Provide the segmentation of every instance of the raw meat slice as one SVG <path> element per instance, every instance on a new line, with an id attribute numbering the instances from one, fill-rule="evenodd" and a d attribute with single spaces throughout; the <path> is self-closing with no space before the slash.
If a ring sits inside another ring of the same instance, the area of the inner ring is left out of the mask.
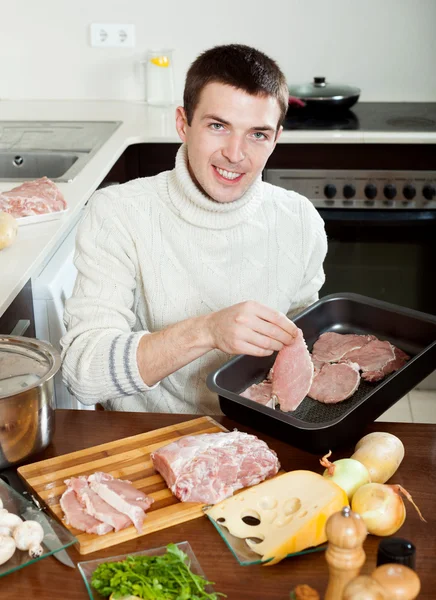
<path id="1" fill-rule="evenodd" d="M 0 211 L 7 212 L 16 218 L 31 216 L 64 210 L 68 207 L 60 189 L 47 177 L 44 177 L 39 179 L 23 183 L 9 191 L 0 193 Z"/>
<path id="2" fill-rule="evenodd" d="M 324 364 L 326 364 L 326 363 L 317 359 L 312 355 L 311 354 L 311 359 L 314 366 L 314 378 L 321 369 Z"/>
<path id="3" fill-rule="evenodd" d="M 286 412 L 295 410 L 306 396 L 310 389 L 313 379 L 314 367 L 304 339 L 302 331 L 298 329 L 295 341 L 291 344 L 282 348 L 279 352 L 274 364 L 272 383 L 272 396 L 274 400 L 280 404 L 280 409 Z"/>
<path id="4" fill-rule="evenodd" d="M 341 402 L 352 396 L 358 388 L 360 381 L 359 365 L 349 361 L 338 363 L 325 363 L 320 370 L 315 376 L 308 395 L 315 400 L 328 404 Z"/>
<path id="5" fill-rule="evenodd" d="M 274 408 L 274 403 L 271 398 L 272 392 L 272 384 L 269 380 L 265 380 L 260 383 L 252 385 L 244 391 L 239 394 L 244 397 L 245 397 L 254 401 L 260 404 Z"/>
<path id="6" fill-rule="evenodd" d="M 349 352 L 360 348 L 372 340 L 376 340 L 376 336 L 370 335 L 340 334 L 333 332 L 326 332 L 320 336 L 313 346 L 312 350 L 312 354 L 315 359 L 322 362 L 339 362 Z"/>
<path id="7" fill-rule="evenodd" d="M 117 479 L 108 474 L 101 472 L 96 472 L 88 477 L 88 481 L 90 488 L 102 498 L 106 502 L 115 509 L 128 516 L 135 526 L 138 532 L 141 533 L 143 522 L 145 518 L 145 513 L 154 501 L 151 497 L 136 489 L 129 481 Z"/>
<path id="8" fill-rule="evenodd" d="M 236 490 L 256 484 L 276 474 L 280 467 L 276 453 L 268 447 L 266 443 L 252 435 L 237 431 L 186 436 L 159 449 L 151 454 L 154 467 L 160 473 L 175 496 L 183 502 L 199 502 L 207 504 L 214 504 L 232 495 Z"/>
<path id="9" fill-rule="evenodd" d="M 395 371 L 400 369 L 411 357 L 397 347 L 393 346 L 395 358 L 385 364 L 381 369 L 377 370 L 364 372 L 361 377 L 366 381 L 373 382 L 379 381 L 386 376 Z"/>
<path id="10" fill-rule="evenodd" d="M 117 531 L 126 528 L 132 524 L 130 518 L 116 510 L 106 502 L 95 492 L 89 486 L 86 477 L 75 477 L 65 481 L 74 491 L 77 495 L 79 501 L 85 508 L 88 514 L 103 522 L 108 524 Z"/>
<path id="11" fill-rule="evenodd" d="M 369 342 L 359 349 L 348 352 L 344 355 L 343 359 L 352 361 L 357 363 L 363 373 L 368 372 L 379 371 L 385 367 L 389 363 L 395 359 L 395 355 L 394 348 L 390 342 L 376 339 Z"/>
<path id="12" fill-rule="evenodd" d="M 113 530 L 112 526 L 106 523 L 100 521 L 86 512 L 84 507 L 80 503 L 72 487 L 68 485 L 67 488 L 60 498 L 60 505 L 64 514 L 65 522 L 75 529 L 91 534 L 103 535 Z"/>

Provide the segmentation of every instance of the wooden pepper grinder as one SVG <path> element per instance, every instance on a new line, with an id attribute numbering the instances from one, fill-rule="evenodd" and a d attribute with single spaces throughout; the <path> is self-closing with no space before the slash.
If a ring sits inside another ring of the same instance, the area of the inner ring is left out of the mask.
<path id="1" fill-rule="evenodd" d="M 330 516 L 326 524 L 326 534 L 328 541 L 328 547 L 326 551 L 326 559 L 329 566 L 329 581 L 324 600 L 337 600 L 342 599 L 344 589 L 351 580 L 358 576 L 361 568 L 365 561 L 365 554 L 362 543 L 366 540 L 367 530 L 363 520 L 347 506 L 340 511 Z"/>
<path id="2" fill-rule="evenodd" d="M 415 600 L 418 596 L 420 589 L 420 581 L 418 575 L 411 569 L 405 565 L 393 564 L 384 564 L 376 569 L 371 576 L 360 576 L 352 580 L 345 588 L 342 600 Z"/>

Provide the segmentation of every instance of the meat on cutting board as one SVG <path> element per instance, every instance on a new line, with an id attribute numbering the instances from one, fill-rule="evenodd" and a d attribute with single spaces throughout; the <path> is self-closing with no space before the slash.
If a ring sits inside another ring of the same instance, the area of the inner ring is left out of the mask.
<path id="1" fill-rule="evenodd" d="M 121 513 L 125 514 L 133 523 L 139 533 L 141 533 L 146 511 L 154 501 L 151 497 L 136 489 L 129 481 L 117 479 L 103 472 L 96 472 L 88 477 L 88 482 L 91 489 L 107 503 L 112 507 Z"/>
<path id="2" fill-rule="evenodd" d="M 237 431 L 229 432 L 185 436 L 153 452 L 151 456 L 154 467 L 162 476 L 174 495 L 183 502 L 199 502 L 207 504 L 214 504 L 232 495 L 236 490 L 256 484 L 276 474 L 280 467 L 276 453 L 268 447 L 266 443 L 252 435 Z"/>
<path id="3" fill-rule="evenodd" d="M 283 347 L 278 354 L 273 367 L 272 384 L 272 396 L 274 400 L 280 404 L 280 409 L 285 412 L 294 411 L 300 404 L 306 396 L 310 389 L 313 382 L 314 366 L 305 342 L 302 331 L 298 329 L 296 338 L 292 344 Z"/>
<path id="4" fill-rule="evenodd" d="M 360 373 L 358 364 L 349 361 L 345 361 L 340 363 L 324 363 L 315 375 L 308 396 L 323 403 L 330 404 L 337 403 L 347 399 L 353 395 L 359 386 L 360 380 Z"/>
<path id="5" fill-rule="evenodd" d="M 75 492 L 69 484 L 60 499 L 60 505 L 64 514 L 65 522 L 72 527 L 81 531 L 91 534 L 103 535 L 113 530 L 112 526 L 99 520 L 87 513 L 85 508 L 80 502 Z"/>
<path id="6" fill-rule="evenodd" d="M 348 352 L 359 349 L 370 341 L 377 338 L 372 335 L 343 334 L 332 332 L 327 332 L 320 335 L 314 344 L 312 350 L 313 358 L 320 362 L 338 362 L 345 357 Z"/>
<path id="7" fill-rule="evenodd" d="M 100 521 L 109 525 L 116 531 L 126 528 L 132 524 L 130 518 L 116 510 L 106 502 L 95 492 L 90 487 L 86 477 L 73 477 L 65 482 L 70 485 L 75 492 L 79 500 L 85 508 L 87 513 Z"/>
<path id="8" fill-rule="evenodd" d="M 39 215 L 64 210 L 67 208 L 67 204 L 60 190 L 50 179 L 45 177 L 35 180 L 26 182 L 8 191 L 0 192 L 0 211 L 7 212 L 16 218 Z"/>

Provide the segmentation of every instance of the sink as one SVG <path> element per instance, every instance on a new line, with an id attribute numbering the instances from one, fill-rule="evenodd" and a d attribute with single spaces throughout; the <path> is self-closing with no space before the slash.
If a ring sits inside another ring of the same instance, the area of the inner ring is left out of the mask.
<path id="1" fill-rule="evenodd" d="M 65 175 L 76 164 L 75 172 L 77 170 L 77 160 L 87 158 L 87 153 L 55 152 L 42 151 L 6 152 L 0 152 L 0 179 L 8 180 L 23 179 L 34 179 L 46 176 L 51 179 L 58 179 Z M 73 173 L 70 172 L 68 178 L 72 178 Z"/>
<path id="2" fill-rule="evenodd" d="M 15 181 L 38 178 L 46 176 L 55 181 L 72 181 L 100 148 L 122 123 L 117 121 L 0 121 L 0 180 Z"/>

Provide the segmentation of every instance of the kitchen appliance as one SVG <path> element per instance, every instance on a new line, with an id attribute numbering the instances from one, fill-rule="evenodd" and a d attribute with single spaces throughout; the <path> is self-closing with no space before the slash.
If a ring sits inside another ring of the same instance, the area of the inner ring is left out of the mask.
<path id="1" fill-rule="evenodd" d="M 296 98 L 304 103 L 304 107 L 308 110 L 323 111 L 335 109 L 345 110 L 351 107 L 358 101 L 361 91 L 360 89 L 354 86 L 343 84 L 334 84 L 327 82 L 325 77 L 314 77 L 313 82 L 309 83 L 288 86 L 290 97 Z"/>
<path id="2" fill-rule="evenodd" d="M 17 336 L 8 336 L 0 335 L 0 469 L 16 464 L 22 463 L 25 459 L 47 447 L 51 441 L 54 429 L 54 402 L 53 379 L 60 366 L 60 355 L 50 344 L 33 339 Z"/>
<path id="3" fill-rule="evenodd" d="M 237 356 L 207 377 L 207 387 L 218 394 L 221 410 L 232 419 L 244 423 L 313 453 L 321 455 L 334 448 L 351 444 L 361 437 L 366 426 L 377 418 L 431 372 L 436 364 L 436 317 L 359 295 L 344 293 L 324 297 L 294 318 L 294 322 L 302 331 L 309 350 L 322 333 L 332 331 L 337 333 L 372 334 L 382 340 L 388 340 L 411 356 L 403 367 L 376 384 L 361 380 L 358 389 L 350 399 L 334 404 L 324 404 L 306 397 L 296 410 L 288 413 L 265 406 L 240 395 L 248 387 L 265 379 L 276 358 L 277 353 L 267 357 Z"/>
<path id="4" fill-rule="evenodd" d="M 319 132 L 323 143 L 278 144 L 266 166 L 263 178 L 268 182 L 301 193 L 313 203 L 324 220 L 328 239 L 328 252 L 324 265 L 326 280 L 319 296 L 347 291 L 361 294 L 427 313 L 436 314 L 436 289 L 433 282 L 436 257 L 436 103 L 373 103 L 359 102 L 351 109 L 342 112 L 315 114 L 291 105 L 284 123 L 285 130 Z M 436 374 L 420 383 L 419 387 L 436 389 Z"/>

